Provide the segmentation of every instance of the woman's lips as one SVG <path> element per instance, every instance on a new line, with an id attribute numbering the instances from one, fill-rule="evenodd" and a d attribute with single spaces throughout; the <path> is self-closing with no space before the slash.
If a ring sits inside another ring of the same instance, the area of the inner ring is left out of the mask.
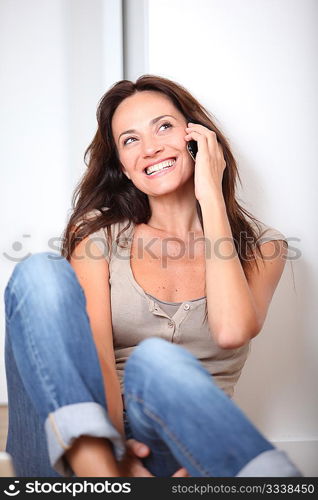
<path id="1" fill-rule="evenodd" d="M 170 167 L 165 168 L 154 173 L 150 175 L 147 175 L 145 171 L 145 174 L 148 179 L 156 178 L 160 176 L 164 175 L 170 172 L 175 169 L 177 163 L 177 159 L 176 159 L 173 165 Z"/>

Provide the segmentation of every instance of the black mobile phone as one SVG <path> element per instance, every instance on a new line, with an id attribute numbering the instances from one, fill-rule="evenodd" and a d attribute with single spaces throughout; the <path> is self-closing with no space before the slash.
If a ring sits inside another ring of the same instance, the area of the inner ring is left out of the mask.
<path id="1" fill-rule="evenodd" d="M 187 143 L 187 147 L 188 151 L 195 162 L 196 155 L 198 150 L 197 141 L 192 140 Z"/>

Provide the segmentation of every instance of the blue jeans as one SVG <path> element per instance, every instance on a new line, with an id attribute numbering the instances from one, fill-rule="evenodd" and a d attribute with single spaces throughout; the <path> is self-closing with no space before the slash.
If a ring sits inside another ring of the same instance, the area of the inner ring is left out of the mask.
<path id="1" fill-rule="evenodd" d="M 86 309 L 85 295 L 69 262 L 57 254 L 45 252 L 35 254 L 16 265 L 5 291 L 6 321 L 6 339 L 5 348 L 9 411 L 9 430 L 6 450 L 12 456 L 17 475 L 23 477 L 47 477 L 73 474 L 65 458 L 65 452 L 80 435 L 108 438 L 119 461 L 125 452 L 124 440 L 114 427 L 108 417 L 102 375 Z M 125 425 L 126 439 L 132 437 L 149 445 L 152 453 L 142 462 L 155 476 L 170 476 L 181 466 L 185 467 L 191 476 L 214 477 L 229 477 L 239 475 L 264 475 L 252 464 L 262 463 L 265 471 L 278 452 L 279 457 L 274 469 L 276 475 L 302 475 L 284 455 L 278 451 L 262 436 L 228 397 L 215 385 L 211 376 L 187 350 L 156 337 L 144 341 L 136 347 L 125 366 Z"/>

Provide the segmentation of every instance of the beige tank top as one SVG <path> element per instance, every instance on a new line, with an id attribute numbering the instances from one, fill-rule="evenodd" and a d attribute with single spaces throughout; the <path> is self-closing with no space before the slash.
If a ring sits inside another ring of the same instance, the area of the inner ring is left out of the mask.
<path id="1" fill-rule="evenodd" d="M 113 340 L 117 372 L 123 393 L 123 376 L 125 363 L 135 346 L 145 338 L 156 336 L 179 345 L 189 350 L 203 365 L 213 377 L 215 382 L 228 396 L 232 397 L 235 385 L 239 377 L 249 352 L 249 343 L 237 349 L 222 349 L 215 342 L 207 321 L 204 322 L 206 297 L 179 303 L 163 302 L 148 294 L 141 288 L 134 278 L 130 264 L 130 250 L 135 226 L 133 223 L 120 237 L 120 246 L 115 243 L 118 233 L 127 225 L 128 221 L 124 221 L 111 226 L 113 244 L 110 250 L 107 242 L 107 232 L 106 227 L 90 235 L 90 239 L 101 249 L 105 258 L 109 264 L 109 281 L 111 296 L 111 301 Z M 277 230 L 262 223 L 262 230 L 258 241 L 263 242 L 274 240 L 286 240 L 285 236 Z M 99 211 L 92 211 L 84 218 L 89 218 L 99 214 Z"/>

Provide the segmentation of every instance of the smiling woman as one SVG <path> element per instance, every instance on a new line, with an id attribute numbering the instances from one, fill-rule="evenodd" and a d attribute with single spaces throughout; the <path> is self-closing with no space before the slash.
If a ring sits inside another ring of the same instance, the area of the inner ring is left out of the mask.
<path id="1" fill-rule="evenodd" d="M 127 177 L 137 188 L 148 196 L 150 206 L 155 202 L 155 198 L 159 196 L 161 200 L 179 197 L 180 190 L 189 189 L 188 183 L 193 194 L 194 203 L 193 177 L 194 163 L 187 151 L 185 137 L 186 120 L 184 116 L 164 94 L 152 91 L 145 91 L 137 93 L 126 99 L 118 106 L 113 116 L 112 127 L 114 138 L 118 137 L 117 144 L 119 159 L 121 163 L 123 172 Z M 131 121 L 131 116 L 134 116 L 134 123 L 138 125 L 132 130 L 120 133 Z M 149 117 L 156 116 L 149 121 Z"/>
<path id="2" fill-rule="evenodd" d="M 75 474 L 79 476 L 142 475 L 174 476 L 299 475 L 299 471 L 254 428 L 230 399 L 248 354 L 251 339 L 260 332 L 276 287 L 284 268 L 287 247 L 284 235 L 259 221 L 240 206 L 235 197 L 235 187 L 238 176 L 237 166 L 227 141 L 208 113 L 188 91 L 173 81 L 145 74 L 134 83 L 126 80 L 117 83 L 102 97 L 97 112 L 98 130 L 85 155 L 89 166 L 73 196 L 74 209 L 64 233 L 62 256 L 41 254 L 33 256 L 17 266 L 6 290 L 7 338 L 7 366 L 10 418 L 8 450 L 14 458 L 19 475 L 38 475 Z M 14 417 L 24 409 L 37 430 L 37 439 L 29 437 L 27 455 L 21 454 L 21 420 Z M 196 155 L 189 154 L 189 143 L 195 144 Z M 39 445 L 44 431 L 48 448 Z"/>
<path id="3" fill-rule="evenodd" d="M 239 204 L 235 197 L 235 184 L 240 180 L 235 160 L 225 137 L 213 122 L 209 114 L 199 102 L 183 87 L 167 79 L 146 75 L 139 78 L 136 83 L 125 80 L 116 83 L 101 99 L 97 112 L 98 130 L 85 155 L 88 160 L 88 170 L 75 191 L 73 199 L 74 210 L 64 234 L 63 256 L 69 258 L 77 242 L 100 228 L 108 228 L 115 222 L 127 221 L 127 225 L 144 223 L 149 225 L 153 210 L 150 203 L 156 203 L 156 193 L 163 189 L 162 195 L 178 196 L 180 189 L 189 188 L 197 216 L 183 224 L 180 217 L 182 206 L 178 207 L 178 215 L 177 222 L 170 210 L 163 215 L 164 222 L 161 227 L 166 230 L 168 223 L 173 235 L 185 237 L 194 226 L 198 231 L 203 229 L 202 211 L 199 200 L 195 198 L 194 171 L 194 163 L 188 153 L 186 146 L 191 139 L 187 134 L 186 128 L 190 120 L 204 127 L 206 132 L 214 132 L 221 147 L 226 166 L 222 180 L 222 194 L 224 199 L 237 253 L 245 273 L 257 265 L 255 254 L 261 259 L 258 240 L 264 228 L 260 223 Z M 179 168 L 173 178 L 169 175 L 163 179 L 159 179 L 159 174 L 146 176 L 141 175 L 144 169 L 167 159 L 179 159 Z M 99 210 L 100 217 L 86 217 L 91 210 Z M 179 185 L 176 194 L 173 193 L 176 181 Z M 150 180 L 158 179 L 160 183 L 149 183 Z M 136 180 L 136 185 L 130 177 L 132 174 Z M 76 235 L 71 229 L 77 227 Z M 201 156 L 206 153 L 203 146 Z M 158 220 L 156 228 L 161 226 Z M 203 176 L 203 184 L 207 179 Z M 151 197 L 151 189 L 155 190 Z"/>

